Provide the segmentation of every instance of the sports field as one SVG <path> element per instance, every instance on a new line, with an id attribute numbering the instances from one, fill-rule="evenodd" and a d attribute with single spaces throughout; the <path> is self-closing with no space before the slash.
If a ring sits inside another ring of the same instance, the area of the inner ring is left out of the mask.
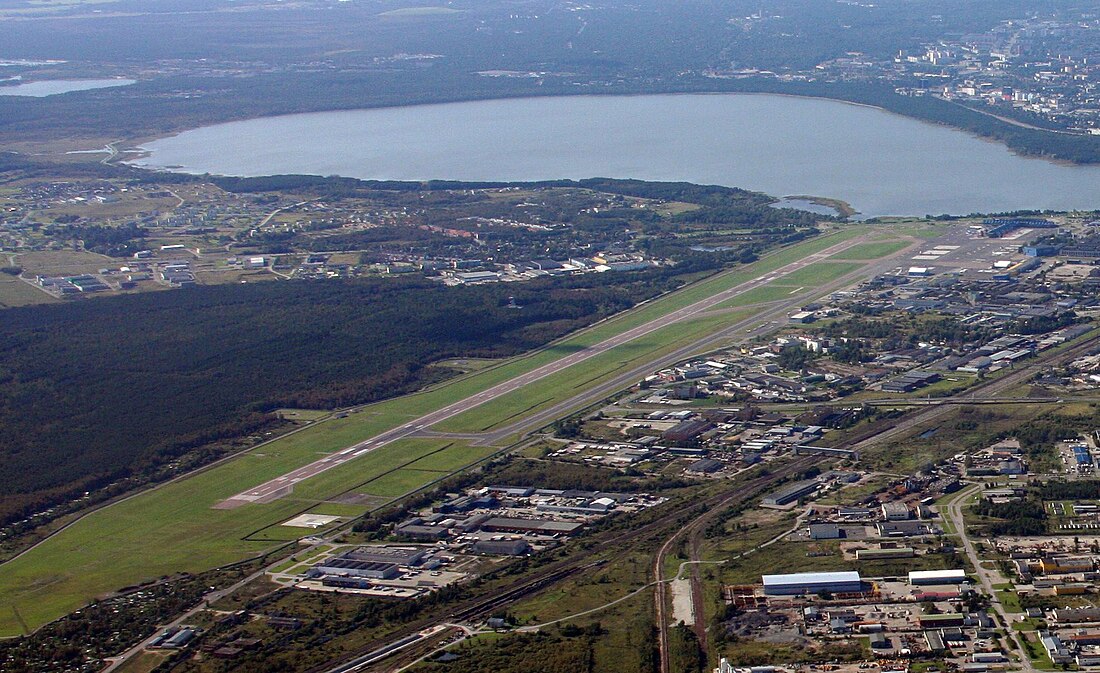
<path id="1" fill-rule="evenodd" d="M 251 486 L 257 485 L 338 450 L 557 359 L 562 356 L 762 275 L 867 231 L 861 226 L 807 241 L 770 255 L 736 272 L 713 277 L 569 337 L 536 352 L 492 366 L 428 390 L 370 406 L 344 417 L 326 420 L 259 447 L 215 467 L 90 514 L 17 559 L 0 566 L 0 637 L 21 632 L 15 610 L 32 629 L 117 588 L 178 571 L 201 571 L 255 554 L 303 533 L 277 524 L 347 491 L 382 498 L 398 496 L 489 454 L 494 449 L 470 447 L 446 440 L 401 440 L 299 484 L 292 495 L 271 502 L 224 510 L 211 506 Z M 736 314 L 669 326 L 595 357 L 578 366 L 587 375 L 566 371 L 450 420 L 446 427 L 477 429 L 499 425 L 569 397 L 580 388 L 595 385 L 621 369 L 735 322 Z"/>

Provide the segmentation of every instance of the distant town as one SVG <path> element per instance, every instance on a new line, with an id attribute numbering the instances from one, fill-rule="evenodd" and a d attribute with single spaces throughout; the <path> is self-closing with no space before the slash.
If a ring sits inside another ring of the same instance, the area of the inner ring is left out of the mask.
<path id="1" fill-rule="evenodd" d="M 709 77 L 726 78 L 769 76 L 788 81 L 881 82 L 892 84 L 898 93 L 909 96 L 933 96 L 1019 123 L 1083 134 L 1100 134 L 1100 65 L 1095 47 L 1100 36 L 1100 19 L 1090 10 L 1056 19 L 1039 15 L 1002 22 L 988 32 L 964 34 L 931 42 L 918 49 L 903 49 L 890 59 L 876 58 L 857 52 L 818 63 L 812 70 L 776 73 L 755 69 L 714 69 L 707 73 Z M 767 15 L 757 14 L 733 21 L 749 31 L 770 20 Z M 951 33 L 951 26 L 938 17 L 943 33 Z"/>

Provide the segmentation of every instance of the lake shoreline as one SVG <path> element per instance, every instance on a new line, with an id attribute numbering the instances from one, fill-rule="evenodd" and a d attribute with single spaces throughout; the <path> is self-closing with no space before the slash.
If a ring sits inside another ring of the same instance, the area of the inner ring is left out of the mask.
<path id="1" fill-rule="evenodd" d="M 1100 205 L 1088 196 L 1100 192 L 1100 166 L 1062 166 L 1043 159 L 1018 156 L 1003 146 L 945 125 L 916 120 L 873 105 L 800 94 L 755 92 L 695 94 L 527 96 L 430 105 L 401 106 L 269 116 L 201 127 L 141 144 L 138 154 L 127 152 L 124 166 L 181 173 L 252 177 L 280 174 L 329 175 L 384 181 L 532 182 L 600 177 L 724 185 L 773 194 L 825 194 L 866 216 L 963 214 L 1031 209 L 1093 209 Z"/>

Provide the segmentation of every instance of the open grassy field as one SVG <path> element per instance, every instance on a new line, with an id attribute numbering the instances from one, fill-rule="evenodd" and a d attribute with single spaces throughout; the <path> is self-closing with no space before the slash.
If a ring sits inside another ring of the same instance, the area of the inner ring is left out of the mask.
<path id="1" fill-rule="evenodd" d="M 179 571 L 196 572 L 239 559 L 312 532 L 308 529 L 284 527 L 278 524 L 304 511 L 347 515 L 347 509 L 320 502 L 348 490 L 393 497 L 438 479 L 445 473 L 402 469 L 410 463 L 434 467 L 430 457 L 438 455 L 445 465 L 454 465 L 465 448 L 447 440 L 404 440 L 367 455 L 339 470 L 330 471 L 299 485 L 292 495 L 268 504 L 257 504 L 230 510 L 212 509 L 213 504 L 240 491 L 242 483 L 258 482 L 282 474 L 301 462 L 303 451 L 313 456 L 342 448 L 346 443 L 335 439 L 323 446 L 293 435 L 187 479 L 171 483 L 89 515 L 22 556 L 5 564 L 0 575 L 0 635 L 20 633 L 13 607 L 32 628 L 120 587 Z M 473 461 L 485 453 L 477 450 L 468 454 Z"/>
<path id="2" fill-rule="evenodd" d="M 889 229 L 900 234 L 909 235 L 928 240 L 935 238 L 948 232 L 952 226 L 957 226 L 958 222 L 950 223 L 920 220 L 916 220 L 909 218 L 896 219 Z"/>
<path id="3" fill-rule="evenodd" d="M 716 308 L 720 309 L 735 308 L 760 303 L 773 302 L 789 298 L 805 288 L 798 285 L 768 284 L 749 291 L 739 296 L 720 304 Z"/>
<path id="4" fill-rule="evenodd" d="M 876 260 L 898 252 L 910 244 L 905 241 L 885 241 L 881 242 L 872 242 L 856 245 L 831 257 L 831 259 L 842 260 Z"/>
<path id="5" fill-rule="evenodd" d="M 321 410 L 305 409 L 279 409 L 274 412 L 280 417 L 289 420 L 300 422 L 314 421 L 328 416 L 330 412 Z"/>
<path id="6" fill-rule="evenodd" d="M 145 651 L 131 658 L 123 665 L 116 670 L 120 673 L 149 673 L 158 667 L 167 658 L 167 654 L 150 651 Z"/>
<path id="7" fill-rule="evenodd" d="M 61 301 L 15 277 L 0 274 L 0 308 L 24 306 L 33 304 L 54 303 Z"/>
<path id="8" fill-rule="evenodd" d="M 838 279 L 861 268 L 865 265 L 857 262 L 833 262 L 826 261 L 816 263 L 794 272 L 782 278 L 785 284 L 797 286 L 801 285 L 818 286 Z"/>
<path id="9" fill-rule="evenodd" d="M 16 255 L 15 263 L 24 269 L 26 274 L 32 275 L 37 274 L 57 276 L 66 275 L 75 275 L 85 273 L 95 273 L 98 269 L 111 266 L 116 260 L 96 253 L 80 250 L 56 250 L 52 251 L 29 252 Z"/>
<path id="10" fill-rule="evenodd" d="M 217 502 L 345 447 L 554 360 L 567 353 L 586 346 L 865 232 L 866 228 L 851 228 L 786 248 L 736 272 L 713 277 L 559 341 L 549 347 L 457 379 L 419 393 L 365 407 L 359 412 L 317 423 L 192 476 L 157 488 L 86 516 L 17 559 L 0 566 L 0 637 L 22 632 L 14 609 L 33 629 L 117 588 L 177 571 L 197 572 L 262 552 L 278 542 L 292 540 L 307 531 L 282 527 L 277 524 L 341 493 L 352 492 L 386 497 L 433 481 L 463 460 L 452 442 L 441 440 L 403 440 L 299 484 L 292 496 L 271 503 L 228 510 L 211 509 Z M 642 358 L 729 323 L 731 316 L 672 326 L 585 362 L 589 386 L 613 374 L 619 366 Z M 542 407 L 586 384 L 574 374 L 551 377 L 501 400 L 501 406 L 486 405 L 456 419 L 458 427 L 485 427 L 485 422 L 500 423 L 526 410 Z M 423 457 L 439 454 L 438 466 Z"/>
<path id="11" fill-rule="evenodd" d="M 625 370 L 689 344 L 721 329 L 752 316 L 751 312 L 745 311 L 719 317 L 668 326 L 558 372 L 511 393 L 481 405 L 436 425 L 437 429 L 449 432 L 478 432 L 493 429 L 561 401 L 576 393 L 604 382 Z"/>

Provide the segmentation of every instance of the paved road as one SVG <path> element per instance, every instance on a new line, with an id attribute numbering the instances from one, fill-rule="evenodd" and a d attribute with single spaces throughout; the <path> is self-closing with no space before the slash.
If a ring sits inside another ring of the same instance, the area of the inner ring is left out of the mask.
<path id="1" fill-rule="evenodd" d="M 197 606 L 181 615 L 171 622 L 157 628 L 154 633 L 126 651 L 119 655 L 108 659 L 109 664 L 99 673 L 110 673 L 120 667 L 131 658 L 145 650 L 151 641 L 167 628 L 178 627 L 185 625 L 209 605 L 233 593 L 247 584 L 264 575 L 268 568 L 264 567 L 226 588 L 207 593 Z"/>
<path id="2" fill-rule="evenodd" d="M 1100 338 L 1100 334 L 1092 333 L 1084 340 L 1067 349 L 1054 352 L 1046 352 L 1002 375 L 948 398 L 942 398 L 939 403 L 911 416 L 896 424 L 854 444 L 851 448 L 858 452 L 890 440 L 903 438 L 918 426 L 923 425 L 954 412 L 957 405 L 947 404 L 947 400 L 955 400 L 962 403 L 972 400 L 982 403 L 989 403 L 998 399 L 1002 399 L 1001 394 L 1020 384 L 1025 383 L 1039 371 L 1050 366 L 1068 361 L 1095 347 L 1096 343 Z"/>
<path id="3" fill-rule="evenodd" d="M 991 605 L 1000 616 L 1009 633 L 1013 633 L 1009 616 L 997 596 L 994 585 L 1003 581 L 999 574 L 983 567 L 974 545 L 967 531 L 963 514 L 963 508 L 966 501 L 981 489 L 981 484 L 976 484 L 961 491 L 942 508 L 941 514 L 950 519 L 969 559 L 974 568 L 984 593 L 991 598 Z M 1026 652 L 1019 650 L 1021 668 L 1029 673 L 1036 673 L 1036 669 Z M 1013 640 L 1009 639 L 1015 649 L 1019 649 Z"/>
<path id="4" fill-rule="evenodd" d="M 706 298 L 613 336 L 605 340 L 523 374 L 330 455 L 245 491 L 220 503 L 220 508 L 231 508 L 254 502 L 268 502 L 290 493 L 296 484 L 394 442 L 411 436 L 429 427 L 529 385 L 569 367 L 586 361 L 612 349 L 678 322 L 694 318 L 720 304 L 827 258 L 862 242 L 865 237 L 857 237 L 825 249 L 752 280 Z"/>

